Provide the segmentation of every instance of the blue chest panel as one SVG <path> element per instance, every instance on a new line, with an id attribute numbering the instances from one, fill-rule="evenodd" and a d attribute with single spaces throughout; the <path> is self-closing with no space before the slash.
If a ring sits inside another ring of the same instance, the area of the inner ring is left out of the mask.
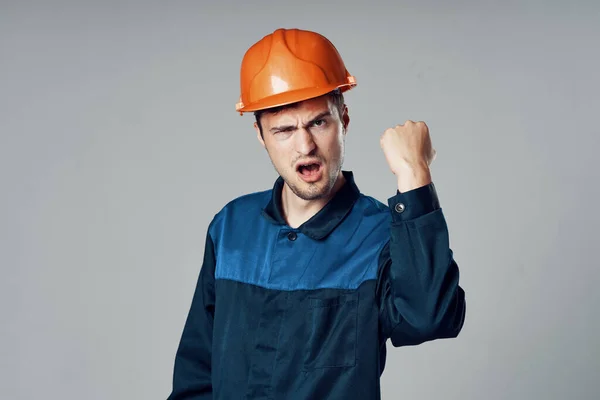
<path id="1" fill-rule="evenodd" d="M 389 210 L 368 196 L 361 195 L 352 210 L 331 234 L 320 240 L 316 240 L 289 226 L 277 224 L 260 214 L 271 192 L 262 192 L 242 197 L 227 205 L 215 218 L 211 231 L 215 246 L 216 260 L 215 278 L 235 281 L 277 290 L 307 290 L 328 288 L 347 289 L 357 289 L 364 281 L 376 279 L 379 253 L 389 238 Z"/>

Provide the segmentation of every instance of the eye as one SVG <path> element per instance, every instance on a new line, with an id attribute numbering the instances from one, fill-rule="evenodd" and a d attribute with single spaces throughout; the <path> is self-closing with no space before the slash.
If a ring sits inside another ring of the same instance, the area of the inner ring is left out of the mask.
<path id="1" fill-rule="evenodd" d="M 281 129 L 276 129 L 278 130 L 274 131 L 274 134 L 282 134 L 289 133 L 294 129 L 292 128 L 283 128 Z"/>
<path id="2" fill-rule="evenodd" d="M 321 127 L 325 125 L 326 121 L 324 119 L 320 119 L 315 121 L 314 120 L 313 125 L 317 127 Z"/>

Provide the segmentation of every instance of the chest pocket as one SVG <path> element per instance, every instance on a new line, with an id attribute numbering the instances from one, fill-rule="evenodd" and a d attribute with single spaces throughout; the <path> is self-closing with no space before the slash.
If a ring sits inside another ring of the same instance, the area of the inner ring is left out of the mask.
<path id="1" fill-rule="evenodd" d="M 308 332 L 308 338 L 305 351 L 303 368 L 305 372 L 320 368 L 353 367 L 356 362 L 358 303 L 358 292 L 346 292 L 330 295 L 308 297 L 307 326 Z"/>

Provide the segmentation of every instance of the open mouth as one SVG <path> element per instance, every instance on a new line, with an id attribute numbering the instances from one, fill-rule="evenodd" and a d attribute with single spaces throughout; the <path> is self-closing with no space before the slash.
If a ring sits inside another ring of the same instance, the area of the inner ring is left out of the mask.
<path id="1" fill-rule="evenodd" d="M 301 165 L 298 167 L 298 171 L 302 174 L 310 174 L 313 172 L 317 172 L 320 167 L 320 165 L 316 163 L 312 163 L 312 164 Z"/>
<path id="2" fill-rule="evenodd" d="M 319 174 L 321 168 L 321 164 L 317 162 L 306 162 L 308 163 L 303 163 L 298 165 L 297 167 L 297 171 L 301 176 L 306 177 L 310 177 L 315 176 Z"/>

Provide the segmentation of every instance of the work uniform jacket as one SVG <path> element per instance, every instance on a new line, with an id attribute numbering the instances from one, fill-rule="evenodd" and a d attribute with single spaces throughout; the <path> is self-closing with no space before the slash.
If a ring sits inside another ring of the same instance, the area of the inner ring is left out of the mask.
<path id="1" fill-rule="evenodd" d="M 323 209 L 297 229 L 291 228 L 283 219 L 280 195 L 284 181 L 279 177 L 271 190 L 249 194 L 231 201 L 214 216 L 207 231 L 203 264 L 175 359 L 173 388 L 168 400 L 236 400 L 240 399 L 309 400 L 380 400 L 380 378 L 385 366 L 387 339 L 396 347 L 419 344 L 431 340 L 456 337 L 462 328 L 465 316 L 465 293 L 459 285 L 459 271 L 450 248 L 448 229 L 433 183 L 389 198 L 387 206 L 359 191 L 351 172 L 343 171 L 346 183 Z"/>

